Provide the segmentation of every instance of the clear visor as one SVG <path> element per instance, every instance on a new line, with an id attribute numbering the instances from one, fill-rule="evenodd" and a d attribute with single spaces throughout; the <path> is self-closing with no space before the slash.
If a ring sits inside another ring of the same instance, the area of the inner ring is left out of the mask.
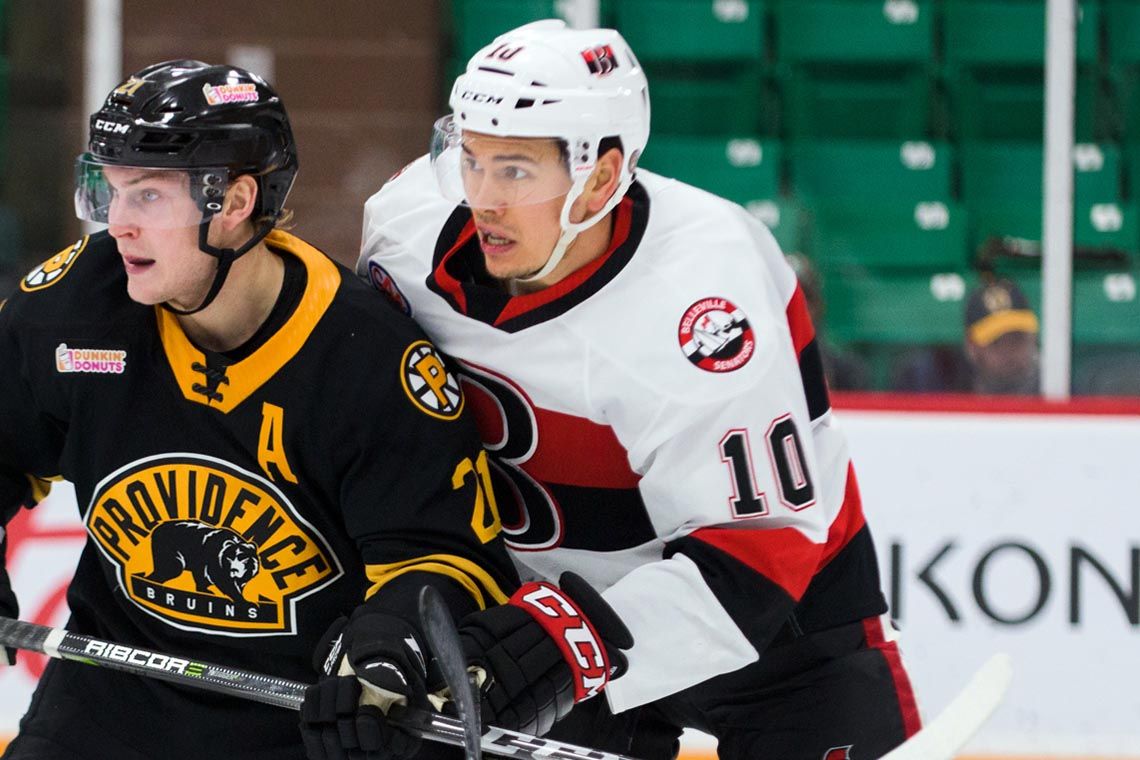
<path id="1" fill-rule="evenodd" d="M 538 204 L 565 197 L 573 185 L 563 143 L 555 138 L 525 138 L 503 137 L 461 130 L 450 115 L 437 121 L 434 126 L 431 147 L 431 162 L 440 191 L 449 201 L 477 208 L 500 208 Z"/>
<path id="2" fill-rule="evenodd" d="M 97 223 L 132 226 L 149 229 L 174 229 L 199 226 L 205 215 L 219 211 L 227 186 L 227 173 L 225 169 L 164 169 L 111 165 L 106 165 L 84 153 L 76 162 L 75 208 L 78 218 Z"/>

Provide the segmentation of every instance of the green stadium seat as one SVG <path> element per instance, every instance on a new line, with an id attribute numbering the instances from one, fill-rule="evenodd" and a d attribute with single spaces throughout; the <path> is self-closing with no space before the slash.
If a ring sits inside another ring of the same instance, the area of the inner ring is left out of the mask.
<path id="1" fill-rule="evenodd" d="M 852 65 L 825 69 L 807 69 L 795 67 L 781 72 L 780 79 L 784 101 L 782 133 L 788 141 L 807 138 L 870 139 L 905 139 L 912 136 L 930 134 L 932 126 L 933 92 L 931 78 L 923 71 L 905 71 Z"/>
<path id="2" fill-rule="evenodd" d="M 689 183 L 742 205 L 769 227 L 784 251 L 802 250 L 805 220 L 800 205 L 793 199 L 781 195 L 782 145 L 777 141 L 746 137 L 714 137 L 664 135 L 652 135 L 639 165 L 648 170 Z"/>
<path id="3" fill-rule="evenodd" d="M 865 268 L 904 270 L 958 270 L 967 267 L 967 225 L 964 210 L 946 198 L 939 200 L 932 199 L 921 202 L 876 199 L 874 203 L 814 203 L 811 208 L 811 257 L 821 269 L 858 272 Z"/>
<path id="4" fill-rule="evenodd" d="M 860 271 L 828 270 L 821 273 L 824 299 L 827 306 L 826 333 L 840 344 L 916 345 L 957 343 L 961 341 L 964 299 L 977 280 L 975 273 L 964 271 L 897 272 L 890 270 L 866 270 Z"/>
<path id="5" fill-rule="evenodd" d="M 1118 345 L 1122 344 L 1140 346 L 1140 272 L 1133 268 L 1120 268 L 1112 271 L 1090 270 L 1074 272 L 1072 301 L 1073 317 L 1073 341 L 1083 345 Z M 1040 272 L 1014 272 L 1009 274 L 1021 286 L 1034 309 L 1040 314 L 1042 286 Z"/>
<path id="6" fill-rule="evenodd" d="M 808 137 L 863 138 L 904 138 L 928 133 L 932 103 L 933 3 L 925 0 L 781 0 L 775 6 L 775 30 L 777 70 L 784 97 L 783 133 L 789 141 Z"/>
<path id="7" fill-rule="evenodd" d="M 622 0 L 613 6 L 614 22 L 643 64 L 658 61 L 672 64 L 680 62 L 719 63 L 763 60 L 765 53 L 765 3 L 761 0 Z"/>
<path id="8" fill-rule="evenodd" d="M 559 12 L 562 4 L 556 0 L 452 0 L 452 16 L 453 40 L 452 57 L 464 64 L 479 50 L 491 42 L 497 35 L 532 21 L 548 18 L 566 18 Z"/>
<path id="9" fill-rule="evenodd" d="M 744 204 L 746 209 L 769 228 L 781 250 L 786 253 L 799 252 L 804 251 L 811 236 L 808 213 L 797 199 L 788 197 L 781 197 L 775 199 L 755 200 Z"/>
<path id="10" fill-rule="evenodd" d="M 776 129 L 775 110 L 771 105 L 771 97 L 759 68 L 755 66 L 738 67 L 715 75 L 690 66 L 662 66 L 646 69 L 650 93 L 652 130 L 654 137 L 665 134 L 702 136 L 726 136 L 736 134 L 774 135 Z"/>
<path id="11" fill-rule="evenodd" d="M 948 64 L 980 68 L 995 67 L 1030 66 L 1044 67 L 1046 2 L 1042 0 L 944 0 L 943 16 L 945 41 L 944 56 Z M 1080 0 L 1079 5 L 1076 46 L 1076 56 L 1079 64 L 1093 64 L 1097 61 L 1100 17 L 1100 4 L 1094 0 Z"/>
<path id="12" fill-rule="evenodd" d="M 649 81 L 654 134 L 694 135 L 773 134 L 776 128 L 775 113 L 764 74 L 766 47 L 766 3 L 762 0 L 622 0 L 613 4 L 613 20 L 644 66 Z"/>
<path id="13" fill-rule="evenodd" d="M 730 138 L 653 135 L 639 164 L 650 170 L 697 186 L 743 205 L 755 200 L 774 199 L 780 194 L 782 147 L 778 141 L 741 137 Z"/>
<path id="14" fill-rule="evenodd" d="M 797 194 L 820 201 L 835 202 L 847 200 L 865 203 L 872 199 L 918 202 L 951 198 L 953 161 L 948 144 L 923 141 L 896 141 L 806 140 L 795 142 L 790 151 L 790 172 L 792 186 Z"/>
<path id="15" fill-rule="evenodd" d="M 1130 144 L 1140 144 L 1140 4 L 1132 0 L 1105 0 L 1105 14 L 1106 40 L 1109 80 L 1112 86 L 1116 110 L 1114 126 L 1119 130 L 1123 139 Z M 1133 185 L 1133 193 L 1140 191 L 1140 187 Z"/>
<path id="16" fill-rule="evenodd" d="M 1043 139 L 1045 4 L 1042 0 L 944 0 L 944 75 L 949 107 L 949 133 L 957 139 Z M 1100 6 L 1095 0 L 1080 0 L 1076 44 L 1077 61 L 1075 130 L 1079 140 L 1102 139 L 1109 134 L 1109 104 L 1099 84 L 1097 70 Z"/>
<path id="17" fill-rule="evenodd" d="M 979 72 L 967 69 L 951 70 L 946 77 L 947 104 L 949 112 L 947 125 L 939 127 L 936 131 L 962 141 L 980 139 L 1003 140 L 1044 140 L 1044 83 L 1041 69 L 1023 69 Z M 1078 140 L 1102 139 L 1111 136 L 1110 103 L 1101 90 L 1096 72 L 1090 69 L 1077 69 L 1073 129 Z"/>
<path id="18" fill-rule="evenodd" d="M 1011 198 L 1031 197 L 1040 202 L 1043 184 L 1043 149 L 1040 143 L 1015 141 L 967 142 L 959 150 L 962 166 L 962 194 L 968 203 L 998 202 Z M 1094 202 L 1121 198 L 1121 154 L 1118 146 L 1082 143 L 1075 146 L 1074 153 L 1075 179 L 1075 196 L 1078 201 Z"/>
<path id="19" fill-rule="evenodd" d="M 847 64 L 860 63 L 880 65 L 890 63 L 924 64 L 933 57 L 933 3 L 929 0 L 790 0 L 781 0 L 775 5 L 777 52 L 780 62 L 792 64 Z"/>
<path id="20" fill-rule="evenodd" d="M 969 210 L 972 242 L 976 247 L 989 238 L 1007 236 L 1040 242 L 1042 231 L 1042 147 L 1035 143 L 972 143 L 961 147 L 963 202 Z M 1121 190 L 1121 153 L 1115 145 L 1079 144 L 1074 150 L 1074 244 L 1079 247 L 1119 251 L 1135 257 L 1140 244 L 1136 207 L 1124 202 Z"/>

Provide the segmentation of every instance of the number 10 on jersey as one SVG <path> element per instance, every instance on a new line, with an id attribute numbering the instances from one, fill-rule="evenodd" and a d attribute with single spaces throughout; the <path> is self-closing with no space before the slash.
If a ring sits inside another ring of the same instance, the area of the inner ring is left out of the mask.
<path id="1" fill-rule="evenodd" d="M 814 488 L 797 429 L 790 415 L 783 415 L 772 422 L 766 434 L 766 447 L 781 504 L 797 512 L 815 503 Z M 729 500 L 734 519 L 748 519 L 769 514 L 768 498 L 758 484 L 748 429 L 732 429 L 719 441 L 720 458 L 727 464 L 732 482 L 733 493 Z"/>

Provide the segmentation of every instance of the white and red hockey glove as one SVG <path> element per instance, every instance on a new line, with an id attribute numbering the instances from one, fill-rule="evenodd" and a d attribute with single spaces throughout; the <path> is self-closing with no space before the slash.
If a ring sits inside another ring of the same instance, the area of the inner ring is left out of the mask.
<path id="1" fill-rule="evenodd" d="M 468 663 L 481 677 L 482 716 L 486 724 L 542 736 L 578 702 L 599 694 L 609 681 L 620 676 L 628 666 L 622 651 L 631 648 L 634 640 L 625 625 L 598 592 L 577 575 L 567 572 L 560 577 L 560 587 L 547 583 L 525 583 L 506 604 L 468 615 L 457 626 Z"/>

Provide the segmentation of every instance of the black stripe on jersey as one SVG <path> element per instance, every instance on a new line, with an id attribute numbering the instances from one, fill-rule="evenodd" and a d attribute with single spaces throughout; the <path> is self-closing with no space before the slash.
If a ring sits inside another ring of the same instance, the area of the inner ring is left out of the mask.
<path id="1" fill-rule="evenodd" d="M 457 311 L 509 333 L 514 333 L 558 317 L 596 293 L 622 271 L 632 258 L 640 243 L 648 223 L 649 199 L 647 191 L 635 181 L 626 195 L 632 204 L 630 228 L 625 240 L 587 280 L 569 292 L 549 302 L 528 310 L 499 324 L 495 324 L 498 317 L 513 299 L 487 274 L 476 234 L 458 250 L 452 251 L 465 226 L 471 221 L 471 210 L 466 207 L 457 207 L 442 227 L 433 253 L 433 271 L 426 280 L 428 288 L 442 297 Z M 435 273 L 442 264 L 448 275 L 458 282 L 466 302 L 465 310 L 455 294 L 437 281 Z"/>
<path id="2" fill-rule="evenodd" d="M 878 616 L 887 611 L 887 604 L 881 588 L 877 558 L 869 529 L 865 524 L 823 569 L 819 570 L 809 585 L 795 610 L 796 619 L 805 631 L 818 630 L 869 617 Z"/>
<path id="3" fill-rule="evenodd" d="M 564 523 L 564 534 L 560 547 L 598 551 L 617 551 L 639 546 L 654 540 L 656 534 L 639 491 L 635 489 L 605 489 L 547 483 L 545 487 L 561 506 Z"/>
<path id="4" fill-rule="evenodd" d="M 696 562 L 704 580 L 733 620 L 759 652 L 764 650 L 779 633 L 782 637 L 788 633 L 787 621 L 794 616 L 798 634 L 821 630 L 883 614 L 888 608 L 881 589 L 876 556 L 868 528 L 864 526 L 852 539 L 812 580 L 798 604 L 780 586 L 714 546 L 689 536 L 667 543 L 664 555 L 666 559 L 680 552 Z"/>
<path id="5" fill-rule="evenodd" d="M 799 357 L 800 372 L 808 408 L 810 420 L 814 421 L 825 414 L 830 408 L 830 400 L 821 353 L 819 348 L 817 335 L 802 350 Z"/>
<path id="6" fill-rule="evenodd" d="M 664 555 L 667 559 L 681 552 L 697 565 L 705 582 L 737 626 L 758 652 L 763 652 L 782 629 L 795 604 L 791 596 L 780 586 L 719 549 L 689 535 L 666 544 Z"/>

